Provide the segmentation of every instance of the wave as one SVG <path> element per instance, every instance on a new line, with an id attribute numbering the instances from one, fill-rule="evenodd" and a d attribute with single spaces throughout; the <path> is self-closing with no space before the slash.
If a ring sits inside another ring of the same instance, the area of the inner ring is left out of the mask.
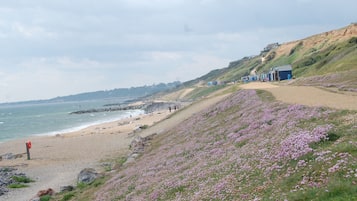
<path id="1" fill-rule="evenodd" d="M 117 117 L 109 118 L 86 123 L 78 126 L 60 130 L 43 133 L 37 134 L 32 135 L 35 136 L 53 136 L 55 135 L 69 133 L 79 131 L 87 128 L 92 126 L 99 125 L 104 123 L 108 123 L 125 119 L 127 118 L 136 117 L 145 113 L 145 111 L 141 110 L 133 110 L 131 111 L 127 111 L 123 114 Z"/>

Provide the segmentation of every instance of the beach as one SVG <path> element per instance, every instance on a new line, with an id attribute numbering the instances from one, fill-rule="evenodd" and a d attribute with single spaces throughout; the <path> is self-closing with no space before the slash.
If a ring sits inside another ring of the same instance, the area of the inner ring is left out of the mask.
<path id="1" fill-rule="evenodd" d="M 146 114 L 135 116 L 117 121 L 95 125 L 78 131 L 48 136 L 35 136 L 1 143 L 0 150 L 0 156 L 10 152 L 15 155 L 19 154 L 23 157 L 9 160 L 4 159 L 0 161 L 0 167 L 13 167 L 35 181 L 28 188 L 12 189 L 7 193 L 0 197 L 0 201 L 11 200 L 29 200 L 36 196 L 37 192 L 45 189 L 52 188 L 55 192 L 59 192 L 61 186 L 74 185 L 75 187 L 78 173 L 85 168 L 93 168 L 100 172 L 104 172 L 105 168 L 102 165 L 121 157 L 127 157 L 130 153 L 129 146 L 133 139 L 138 135 L 145 137 L 154 133 L 159 134 L 167 130 L 176 125 L 193 114 L 219 101 L 222 97 L 211 98 L 176 110 L 161 110 Z M 31 159 L 27 161 L 26 148 L 26 142 L 31 141 L 32 145 L 30 152 Z M 149 126 L 144 129 L 137 129 L 145 125 Z"/>
<path id="2" fill-rule="evenodd" d="M 118 157 L 125 156 L 129 153 L 129 145 L 135 135 L 134 131 L 144 125 L 150 126 L 166 118 L 169 114 L 173 114 L 168 111 L 156 111 L 156 112 L 123 119 L 118 121 L 92 126 L 79 131 L 51 136 L 43 136 L 31 137 L 24 139 L 9 141 L 1 144 L 0 149 L 0 155 L 8 153 L 17 154 L 21 154 L 21 158 L 0 161 L 0 167 L 15 167 L 20 172 L 22 172 L 35 181 L 26 188 L 10 190 L 6 195 L 0 196 L 0 200 L 28 200 L 36 195 L 39 190 L 51 188 L 58 192 L 61 186 L 72 185 L 76 185 L 77 176 L 82 169 L 87 168 L 95 168 L 99 172 L 104 170 L 101 164 L 107 161 Z M 30 140 L 32 144 L 30 151 L 31 160 L 27 160 L 26 149 L 25 143 Z"/>
<path id="3" fill-rule="evenodd" d="M 76 185 L 76 180 L 79 172 L 85 168 L 93 168 L 100 172 L 105 172 L 104 168 L 102 164 L 120 157 L 127 157 L 130 153 L 129 146 L 136 135 L 144 137 L 154 134 L 159 134 L 168 130 L 177 125 L 194 114 L 217 103 L 230 94 L 225 94 L 206 98 L 202 100 L 185 106 L 177 110 L 163 110 L 117 121 L 89 127 L 79 131 L 51 136 L 34 137 L 2 143 L 0 147 L 0 155 L 7 153 L 11 153 L 16 154 L 23 153 L 21 158 L 0 161 L 0 167 L 8 166 L 17 168 L 19 172 L 22 172 L 36 181 L 26 188 L 14 189 L 0 197 L 0 201 L 11 200 L 28 200 L 34 197 L 38 191 L 50 188 L 54 189 L 55 192 L 59 192 L 61 186 Z M 29 140 L 32 142 L 31 155 L 31 160 L 27 160 L 25 143 Z M 148 128 L 142 130 L 134 133 L 137 128 L 144 125 L 148 125 Z"/>
<path id="4" fill-rule="evenodd" d="M 230 94 L 224 94 L 216 93 L 216 94 L 171 112 L 167 110 L 156 111 L 149 114 L 145 114 L 112 122 L 95 125 L 79 131 L 51 136 L 34 137 L 2 143 L 0 147 L 0 155 L 7 153 L 22 154 L 21 158 L 0 161 L 0 167 L 14 167 L 36 181 L 26 188 L 10 190 L 6 195 L 0 196 L 0 201 L 5 200 L 28 200 L 36 195 L 39 190 L 51 188 L 58 192 L 61 186 L 72 185 L 76 185 L 77 174 L 85 168 L 93 168 L 100 172 L 105 172 L 103 164 L 116 158 L 128 156 L 130 153 L 129 146 L 136 135 L 144 137 L 157 133 L 159 135 L 169 130 L 191 116 L 215 104 L 229 96 Z M 343 95 L 343 99 L 339 100 L 340 105 L 329 105 L 330 100 L 339 96 L 338 94 L 315 89 L 310 87 L 294 87 L 278 85 L 274 85 L 267 83 L 252 83 L 239 86 L 244 89 L 262 89 L 270 92 L 278 99 L 276 100 L 294 104 L 315 105 L 307 101 L 304 97 L 313 96 L 322 96 L 318 99 L 314 99 L 319 105 L 339 109 L 342 105 L 347 109 L 355 109 L 356 96 Z M 25 143 L 28 139 L 32 142 L 31 155 L 31 160 L 27 160 Z M 293 96 L 298 90 L 301 91 L 299 98 L 295 98 L 293 103 L 288 97 Z M 145 125 L 149 126 L 139 131 L 136 129 Z M 328 97 L 323 99 L 321 97 L 327 93 Z M 285 90 L 286 87 L 291 90 Z M 351 105 L 350 100 L 353 100 Z"/>

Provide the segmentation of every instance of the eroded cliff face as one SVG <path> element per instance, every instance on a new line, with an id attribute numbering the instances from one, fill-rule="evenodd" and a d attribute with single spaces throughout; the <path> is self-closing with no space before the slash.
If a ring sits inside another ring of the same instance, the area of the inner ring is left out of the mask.
<path id="1" fill-rule="evenodd" d="M 326 32 L 319 34 L 314 35 L 310 37 L 300 40 L 284 43 L 275 49 L 274 50 L 276 53 L 275 57 L 278 57 L 284 55 L 289 55 L 292 49 L 300 44 L 302 44 L 301 51 L 304 52 L 311 50 L 313 48 L 320 49 L 318 50 L 323 50 L 332 44 L 342 42 L 348 40 L 353 37 L 357 37 L 357 23 L 353 23 L 353 24 L 343 28 Z"/>

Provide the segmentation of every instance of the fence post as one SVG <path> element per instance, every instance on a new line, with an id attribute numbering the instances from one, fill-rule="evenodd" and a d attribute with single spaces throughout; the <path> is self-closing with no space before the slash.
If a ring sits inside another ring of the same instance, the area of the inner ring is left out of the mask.
<path id="1" fill-rule="evenodd" d="M 30 153 L 29 149 L 31 148 L 31 142 L 26 142 L 26 147 L 27 155 L 27 159 L 30 160 Z"/>

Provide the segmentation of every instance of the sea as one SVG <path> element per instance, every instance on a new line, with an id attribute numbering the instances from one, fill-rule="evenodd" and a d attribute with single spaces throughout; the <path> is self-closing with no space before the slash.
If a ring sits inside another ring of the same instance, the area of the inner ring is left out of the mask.
<path id="1" fill-rule="evenodd" d="M 87 127 L 103 123 L 115 121 L 130 117 L 134 117 L 144 113 L 144 110 L 128 110 L 122 111 L 102 112 L 78 114 L 71 114 L 71 112 L 82 110 L 98 109 L 102 108 L 107 104 L 117 104 L 126 101 L 122 99 L 111 99 L 109 100 L 102 100 L 88 101 L 72 102 L 25 104 L 4 104 L 0 105 L 0 143 L 2 143 L 10 140 L 26 138 L 30 136 L 53 135 L 66 133 L 83 129 Z"/>

